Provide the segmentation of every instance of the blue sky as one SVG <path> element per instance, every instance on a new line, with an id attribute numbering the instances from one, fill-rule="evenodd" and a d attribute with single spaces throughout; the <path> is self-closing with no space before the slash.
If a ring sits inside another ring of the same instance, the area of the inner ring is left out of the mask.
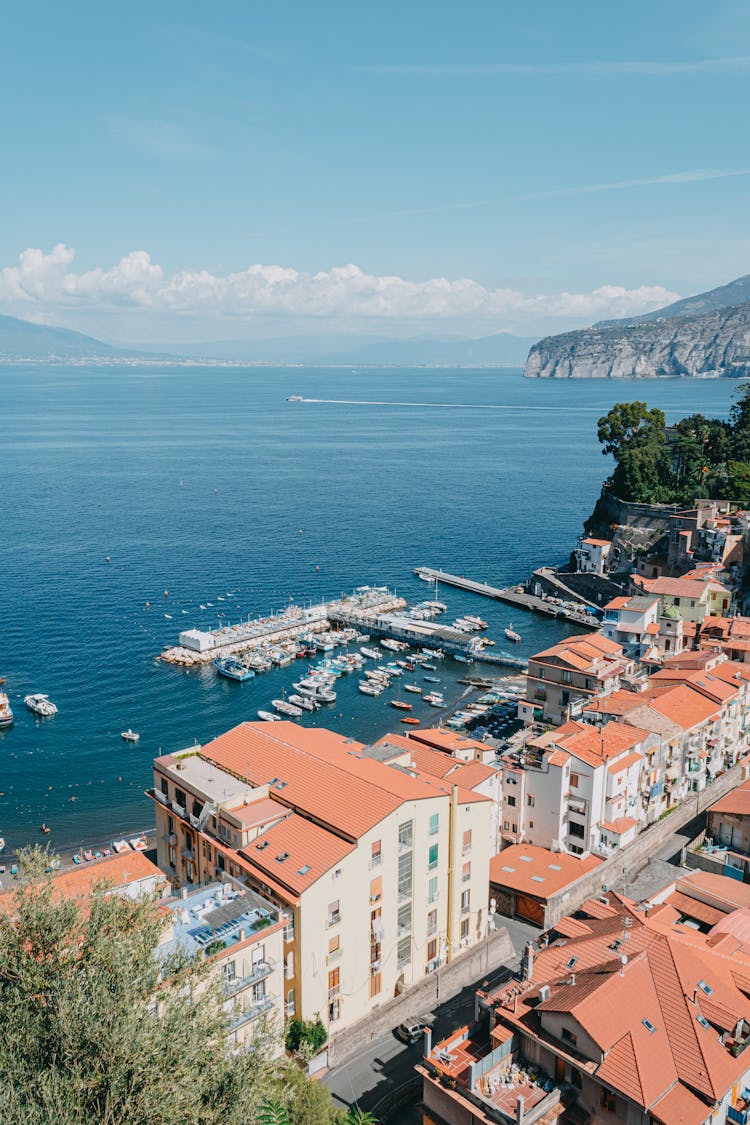
<path id="1" fill-rule="evenodd" d="M 750 5 L 736 0 L 629 3 L 490 2 L 256 3 L 28 3 L 6 0 L 0 44 L 0 103 L 3 107 L 0 248 L 0 311 L 65 325 L 120 339 L 222 338 L 324 331 L 421 334 L 510 330 L 526 335 L 643 310 L 750 272 L 747 222 L 750 173 L 746 118 L 750 77 Z"/>

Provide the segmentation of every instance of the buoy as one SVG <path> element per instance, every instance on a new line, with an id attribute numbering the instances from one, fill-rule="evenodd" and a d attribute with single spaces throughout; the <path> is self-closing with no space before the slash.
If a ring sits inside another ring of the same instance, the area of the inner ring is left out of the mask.
<path id="1" fill-rule="evenodd" d="M 213 491 L 215 495 L 218 494 L 218 489 L 216 488 L 214 488 Z"/>
<path id="2" fill-rule="evenodd" d="M 111 559 L 109 555 L 107 555 L 105 559 L 106 562 L 109 563 L 111 562 Z"/>
<path id="3" fill-rule="evenodd" d="M 319 572 L 320 570 L 320 566 L 318 565 L 316 565 L 316 571 Z"/>
<path id="4" fill-rule="evenodd" d="M 165 590 L 164 593 L 164 597 L 167 598 L 168 598 L 169 594 L 168 590 Z"/>
<path id="5" fill-rule="evenodd" d="M 150 602 L 148 601 L 146 601 L 145 605 L 146 609 L 150 609 Z"/>
<path id="6" fill-rule="evenodd" d="M 299 535 L 301 535 L 303 534 L 303 530 L 301 527 L 299 530 Z"/>

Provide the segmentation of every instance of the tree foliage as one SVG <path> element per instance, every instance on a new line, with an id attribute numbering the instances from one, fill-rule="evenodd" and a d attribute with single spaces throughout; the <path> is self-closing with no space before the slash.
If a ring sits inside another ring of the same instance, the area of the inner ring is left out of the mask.
<path id="1" fill-rule="evenodd" d="M 689 415 L 667 430 L 663 411 L 649 408 L 645 402 L 617 403 L 598 423 L 598 436 L 604 454 L 612 456 L 616 465 L 607 486 L 620 498 L 627 501 L 690 504 L 697 498 L 723 498 L 750 504 L 750 384 L 744 384 L 737 390 L 728 421 L 707 418 L 700 414 Z"/>
<path id="2" fill-rule="evenodd" d="M 23 856 L 23 870 L 29 873 L 0 914 L 0 1121 L 30 1125 L 185 1125 L 261 1125 L 263 1099 L 280 1102 L 292 1125 L 338 1125 L 342 1118 L 325 1087 L 308 1081 L 295 1064 L 269 1060 L 262 1048 L 234 1056 L 227 1051 L 222 986 L 206 960 L 194 960 L 180 953 L 158 955 L 165 922 L 156 901 L 130 899 L 101 887 L 84 901 L 61 898 L 46 871 L 50 857 L 39 848 Z"/>
<path id="3" fill-rule="evenodd" d="M 287 1024 L 285 1043 L 288 1051 L 306 1058 L 311 1058 L 321 1050 L 327 1041 L 327 1031 L 318 1014 L 315 1020 L 305 1020 L 295 1016 Z"/>

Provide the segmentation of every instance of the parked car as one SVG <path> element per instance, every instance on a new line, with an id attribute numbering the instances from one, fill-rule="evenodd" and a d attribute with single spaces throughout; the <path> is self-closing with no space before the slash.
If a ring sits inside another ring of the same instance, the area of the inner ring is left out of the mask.
<path id="1" fill-rule="evenodd" d="M 408 1044 L 413 1044 L 422 1039 L 424 1031 L 432 1026 L 433 1018 L 427 1015 L 420 1015 L 422 1016 L 409 1017 L 398 1026 L 395 1030 L 395 1035 L 404 1042 Z"/>

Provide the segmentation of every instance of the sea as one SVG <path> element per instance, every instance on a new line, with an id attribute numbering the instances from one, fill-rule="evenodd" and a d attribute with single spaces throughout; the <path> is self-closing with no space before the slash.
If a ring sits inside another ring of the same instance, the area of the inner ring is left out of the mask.
<path id="1" fill-rule="evenodd" d="M 184 671 L 157 660 L 186 627 L 212 628 L 350 591 L 357 586 L 387 584 L 413 602 L 430 595 L 412 569 L 425 564 L 501 586 L 526 579 L 533 567 L 567 560 L 611 466 L 596 442 L 597 419 L 617 401 L 639 398 L 665 410 L 669 422 L 693 412 L 726 417 L 735 385 L 729 381 L 530 381 L 511 370 L 79 366 L 0 367 L 0 460 L 2 495 L 0 668 L 15 714 L 14 727 L 0 733 L 0 831 L 9 849 L 40 838 L 40 824 L 47 823 L 52 845 L 61 849 L 131 834 L 152 825 L 151 803 L 145 796 L 154 756 L 209 740 L 267 707 L 300 676 L 300 661 L 239 684 L 219 677 L 211 665 Z M 510 619 L 523 638 L 515 651 L 525 657 L 569 632 L 569 628 L 467 593 L 440 586 L 449 621 L 464 612 L 483 616 L 500 648 Z M 337 704 L 301 721 L 324 725 L 367 742 L 401 726 L 387 699 L 362 696 L 353 677 L 339 680 Z M 467 667 L 446 659 L 437 673 L 447 703 L 460 699 Z M 60 708 L 54 719 L 37 719 L 23 707 L 24 695 L 45 692 Z M 128 727 L 140 733 L 139 743 L 124 743 L 119 733 Z M 426 719 L 428 706 L 416 700 L 413 715 Z"/>

